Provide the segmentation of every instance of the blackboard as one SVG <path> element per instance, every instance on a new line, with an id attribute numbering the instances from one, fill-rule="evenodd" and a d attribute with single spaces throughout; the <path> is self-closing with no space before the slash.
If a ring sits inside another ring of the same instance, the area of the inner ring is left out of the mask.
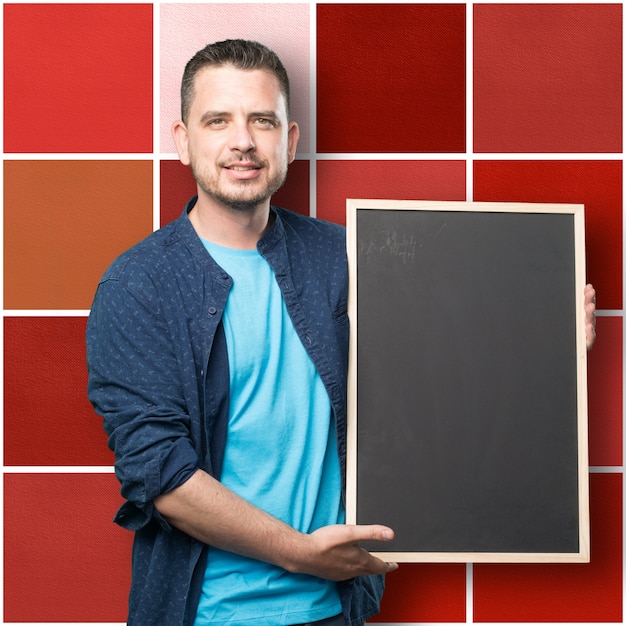
<path id="1" fill-rule="evenodd" d="M 369 200 L 347 200 L 351 336 L 348 395 L 347 523 L 382 523 L 394 528 L 396 538 L 390 543 L 365 546 L 386 559 L 401 562 L 583 562 L 589 560 L 586 358 L 584 322 L 584 209 L 583 205 Z"/>

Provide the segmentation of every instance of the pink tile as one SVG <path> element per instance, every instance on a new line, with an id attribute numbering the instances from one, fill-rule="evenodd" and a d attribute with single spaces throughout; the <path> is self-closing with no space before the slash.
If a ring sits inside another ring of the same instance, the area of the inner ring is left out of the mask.
<path id="1" fill-rule="evenodd" d="M 282 60 L 290 77 L 292 100 L 292 116 L 300 125 L 301 135 L 298 152 L 307 153 L 310 149 L 310 79 L 309 4 L 255 3 L 166 3 L 160 5 L 160 117 L 161 151 L 166 154 L 176 152 L 171 133 L 171 124 L 180 117 L 180 83 L 186 62 L 199 50 L 209 43 L 231 38 L 240 38 L 257 40 L 274 50 Z"/>

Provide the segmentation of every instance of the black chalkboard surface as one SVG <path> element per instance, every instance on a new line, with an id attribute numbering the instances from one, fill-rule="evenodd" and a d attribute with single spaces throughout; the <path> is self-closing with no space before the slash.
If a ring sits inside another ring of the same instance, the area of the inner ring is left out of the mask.
<path id="1" fill-rule="evenodd" d="M 584 327 L 584 209 L 582 205 L 348 200 L 347 221 L 350 292 L 351 344 L 349 376 L 347 523 L 383 523 L 395 529 L 394 542 L 367 547 L 395 561 L 528 562 L 589 561 L 586 359 Z"/>

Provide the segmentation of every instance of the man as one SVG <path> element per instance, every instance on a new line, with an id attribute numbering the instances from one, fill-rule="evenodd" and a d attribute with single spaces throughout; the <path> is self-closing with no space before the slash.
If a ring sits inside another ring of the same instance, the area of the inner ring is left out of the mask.
<path id="1" fill-rule="evenodd" d="M 173 132 L 181 162 L 191 167 L 197 182 L 197 198 L 191 199 L 182 216 L 119 257 L 100 280 L 87 328 L 90 399 L 103 418 L 126 501 L 115 520 L 135 532 L 129 626 L 285 625 L 312 624 L 357 626 L 378 611 L 385 573 L 397 569 L 357 546 L 361 540 L 392 540 L 394 531 L 384 526 L 344 526 L 346 380 L 348 339 L 346 254 L 343 228 L 270 206 L 270 196 L 281 186 L 295 154 L 299 133 L 297 124 L 289 119 L 289 82 L 283 66 L 274 53 L 257 43 L 235 40 L 213 44 L 198 52 L 186 66 L 182 87 L 182 119 L 174 124 Z M 593 342 L 594 291 L 586 291 L 588 335 Z"/>
<path id="2" fill-rule="evenodd" d="M 103 418 L 126 501 L 115 521 L 134 532 L 133 573 L 128 622 L 131 626 L 249 624 L 273 626 L 310 623 L 358 625 L 379 610 L 383 574 L 396 568 L 357 546 L 361 540 L 390 540 L 394 532 L 383 526 L 344 526 L 345 405 L 348 334 L 345 242 L 343 228 L 270 206 L 270 196 L 281 186 L 295 154 L 300 130 L 290 119 L 287 73 L 275 54 L 259 44 L 235 40 L 207 46 L 188 63 L 182 85 L 182 120 L 174 123 L 173 132 L 181 161 L 192 168 L 199 192 L 179 219 L 116 259 L 99 284 L 88 323 L 87 342 L 90 399 Z"/>

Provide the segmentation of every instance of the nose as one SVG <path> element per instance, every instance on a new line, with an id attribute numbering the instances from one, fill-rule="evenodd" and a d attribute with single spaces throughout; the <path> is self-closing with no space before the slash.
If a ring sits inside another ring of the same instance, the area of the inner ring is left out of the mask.
<path id="1" fill-rule="evenodd" d="M 242 153 L 246 153 L 255 149 L 255 143 L 249 127 L 246 123 L 238 123 L 231 126 L 230 146 L 232 150 L 238 151 Z"/>

